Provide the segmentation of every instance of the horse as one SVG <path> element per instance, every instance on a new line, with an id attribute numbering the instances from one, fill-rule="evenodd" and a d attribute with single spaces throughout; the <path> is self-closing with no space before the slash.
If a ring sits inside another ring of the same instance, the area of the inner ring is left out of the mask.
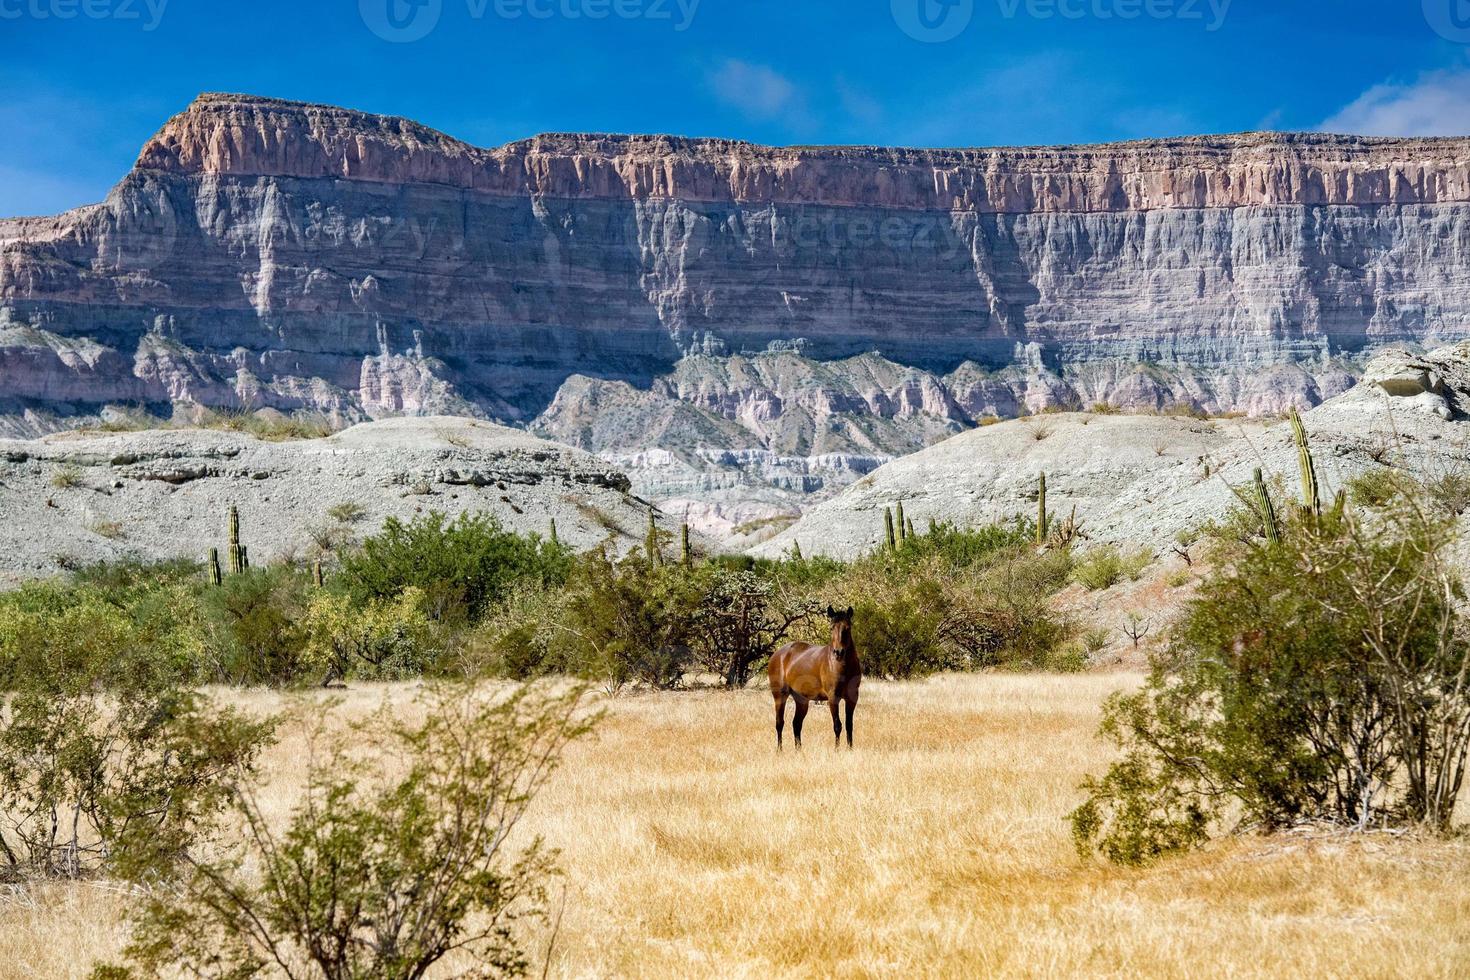
<path id="1" fill-rule="evenodd" d="M 771 692 L 775 702 L 777 745 L 781 751 L 787 697 L 795 699 L 793 726 L 796 747 L 800 750 L 803 724 L 810 702 L 829 703 L 833 723 L 835 746 L 840 748 L 843 726 L 839 714 L 839 701 L 846 703 L 846 727 L 848 748 L 853 748 L 853 719 L 863 672 L 852 634 L 853 609 L 835 610 L 829 606 L 827 614 L 831 627 L 831 643 L 820 647 L 802 642 L 793 642 L 783 647 L 772 656 L 768 669 Z"/>

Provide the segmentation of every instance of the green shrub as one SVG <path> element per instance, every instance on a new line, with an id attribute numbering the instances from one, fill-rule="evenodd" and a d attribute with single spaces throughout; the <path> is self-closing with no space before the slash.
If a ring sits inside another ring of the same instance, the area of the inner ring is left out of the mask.
<path id="1" fill-rule="evenodd" d="M 282 565 L 265 568 L 251 568 L 243 574 L 225 576 L 220 586 L 200 590 L 199 601 L 209 627 L 208 660 L 209 680 L 232 684 L 290 685 L 304 679 L 308 666 L 304 658 L 305 633 L 300 626 L 312 584 L 308 574 Z"/>
<path id="2" fill-rule="evenodd" d="M 1385 467 L 1380 467 L 1366 471 L 1351 479 L 1346 486 L 1351 503 L 1362 507 L 1377 508 L 1386 506 L 1400 494 L 1404 481 L 1393 469 Z"/>
<path id="3" fill-rule="evenodd" d="M 199 695 L 181 686 L 181 678 L 200 646 L 198 625 L 170 605 L 180 598 L 177 585 L 152 593 L 109 596 L 90 584 L 74 588 L 50 582 L 26 587 L 0 601 L 0 663 L 4 664 L 5 711 L 0 714 L 0 876 L 14 880 L 35 876 L 79 877 L 128 873 L 135 865 L 174 861 L 194 843 L 201 824 L 221 802 L 226 774 L 251 765 L 271 726 L 269 722 L 250 722 L 230 710 L 215 710 Z"/>
<path id="4" fill-rule="evenodd" d="M 304 639 L 303 664 L 325 684 L 347 679 L 392 680 L 422 675 L 442 650 L 440 634 L 426 612 L 426 598 L 421 589 L 410 586 L 393 599 L 371 599 L 355 605 L 347 595 L 320 590 L 311 598 L 299 626 Z"/>
<path id="5" fill-rule="evenodd" d="M 1328 821 L 1357 827 L 1409 823 L 1448 826 L 1470 747 L 1470 652 L 1459 610 L 1465 595 L 1447 557 L 1454 541 L 1448 521 L 1412 499 L 1400 497 L 1373 521 L 1325 517 L 1310 524 L 1292 510 L 1279 544 L 1222 540 L 1220 561 L 1190 602 L 1166 652 L 1155 657 L 1148 681 L 1140 691 L 1114 697 L 1106 707 L 1103 733 L 1124 751 L 1109 772 L 1084 784 L 1089 798 L 1072 816 L 1074 837 L 1082 850 L 1097 849 L 1114 861 L 1137 864 L 1204 841 L 1216 830 L 1232 825 L 1270 830 L 1305 821 Z"/>
<path id="6" fill-rule="evenodd" d="M 365 747 L 337 745 L 308 759 L 305 795 L 285 823 L 262 809 L 246 775 L 231 784 L 229 796 L 235 843 L 221 854 L 189 853 L 186 871 L 173 887 L 149 889 L 136 898 L 127 967 L 104 967 L 102 977 L 157 976 L 249 977 L 269 975 L 340 977 L 416 977 L 436 974 L 436 964 L 452 951 L 460 958 L 456 975 L 521 976 L 528 970 L 521 920 L 544 918 L 555 858 L 537 838 L 513 853 L 514 830 L 555 768 L 567 743 L 591 727 L 578 710 L 580 692 L 548 697 L 526 690 L 499 701 L 468 688 L 435 690 L 423 700 L 422 722 L 412 725 L 381 715 L 364 727 Z"/>
<path id="7" fill-rule="evenodd" d="M 410 586 L 423 592 L 430 615 L 437 620 L 477 622 L 492 604 L 503 597 L 512 584 L 526 578 L 550 585 L 565 582 L 572 562 L 571 553 L 560 545 L 505 530 L 494 516 L 464 514 L 450 522 L 443 513 L 433 512 L 406 524 L 394 518 L 388 519 L 381 532 L 364 540 L 359 547 L 343 555 L 336 581 L 359 603 L 394 599 Z"/>
<path id="8" fill-rule="evenodd" d="M 1124 555 L 1116 547 L 1110 544 L 1090 548 L 1077 563 L 1073 571 L 1073 580 L 1092 591 L 1105 590 L 1125 580 L 1136 581 L 1152 561 L 1152 555 L 1144 550 L 1136 550 Z"/>

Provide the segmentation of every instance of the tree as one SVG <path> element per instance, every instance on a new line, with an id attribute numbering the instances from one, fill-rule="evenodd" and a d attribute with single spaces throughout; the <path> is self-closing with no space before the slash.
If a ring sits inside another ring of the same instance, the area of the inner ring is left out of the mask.
<path id="1" fill-rule="evenodd" d="M 778 584 L 751 571 L 720 568 L 713 573 L 694 618 L 695 654 L 699 666 L 722 677 L 726 688 L 744 688 L 751 676 L 791 634 L 797 625 L 815 614 L 822 607 L 813 599 L 803 598 Z"/>
<path id="2" fill-rule="evenodd" d="M 269 970 L 294 978 L 416 980 L 449 955 L 458 957 L 455 976 L 522 976 L 529 964 L 514 927 L 519 920 L 544 915 L 547 882 L 555 872 L 554 857 L 537 839 L 514 855 L 507 840 L 556 766 L 567 743 L 590 729 L 578 689 L 554 696 L 526 688 L 501 699 L 469 686 L 446 686 L 425 695 L 424 721 L 413 726 L 381 714 L 359 729 L 367 747 L 338 745 L 322 758 L 309 761 L 306 794 L 281 830 L 261 806 L 249 773 L 241 772 L 230 788 L 231 816 L 244 827 L 236 845 L 218 858 L 190 852 L 183 877 L 171 888 L 151 890 L 139 905 L 126 955 L 130 968 L 108 967 L 98 972 L 109 977 L 174 973 L 211 978 L 247 978 Z"/>

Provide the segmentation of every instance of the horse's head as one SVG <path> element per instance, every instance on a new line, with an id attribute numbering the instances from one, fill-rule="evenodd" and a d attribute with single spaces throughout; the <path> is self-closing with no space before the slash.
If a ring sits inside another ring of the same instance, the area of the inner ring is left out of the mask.
<path id="1" fill-rule="evenodd" d="M 836 653 L 844 652 L 853 649 L 852 626 L 854 611 L 852 606 L 845 610 L 838 610 L 828 606 L 827 614 L 831 627 L 831 649 Z"/>

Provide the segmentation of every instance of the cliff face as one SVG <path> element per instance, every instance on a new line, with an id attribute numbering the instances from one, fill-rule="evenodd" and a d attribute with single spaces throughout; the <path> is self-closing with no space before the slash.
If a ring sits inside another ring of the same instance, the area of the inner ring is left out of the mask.
<path id="1" fill-rule="evenodd" d="M 988 414 L 1092 401 L 1256 411 L 1318 401 L 1347 387 L 1365 351 L 1386 343 L 1434 344 L 1470 337 L 1470 139 L 1407 140 L 1264 134 L 1076 147 L 967 150 L 760 147 L 732 141 L 589 135 L 544 136 L 494 149 L 478 149 L 408 121 L 325 107 L 233 96 L 204 96 L 161 129 L 105 202 L 56 217 L 0 220 L 0 412 L 12 432 L 51 428 L 110 403 L 241 405 L 327 412 L 344 421 L 402 413 L 459 412 L 530 424 L 596 451 L 698 450 L 684 439 L 805 456 L 848 442 L 853 453 L 893 453 Z M 832 436 L 827 418 L 889 420 L 867 441 Z M 617 419 L 687 417 L 699 423 L 657 426 L 665 441 L 633 434 Z M 767 415 L 797 404 L 808 422 L 773 427 Z M 626 381 L 637 397 L 610 398 L 602 385 Z M 874 350 L 890 365 L 878 372 L 858 356 Z"/>

